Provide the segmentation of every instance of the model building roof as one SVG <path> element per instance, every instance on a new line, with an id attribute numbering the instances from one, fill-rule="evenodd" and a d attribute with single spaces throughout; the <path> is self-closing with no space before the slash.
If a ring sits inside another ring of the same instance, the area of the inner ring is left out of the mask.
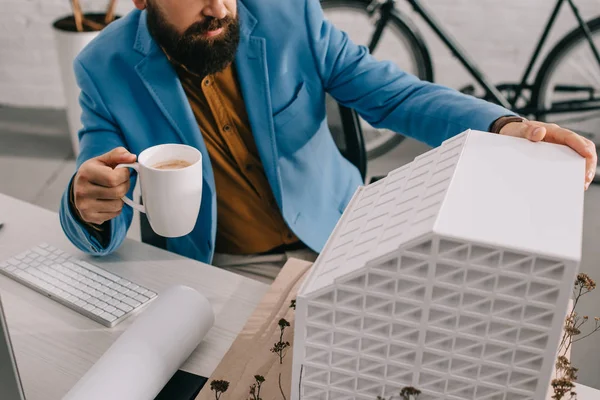
<path id="1" fill-rule="evenodd" d="M 541 142 L 535 143 L 523 139 L 469 130 L 444 142 L 441 146 L 419 156 L 412 162 L 389 173 L 387 177 L 377 182 L 358 189 L 334 230 L 301 290 L 304 296 L 333 284 L 336 279 L 359 269 L 422 237 L 431 234 L 513 250 L 543 255 L 564 260 L 580 261 L 585 160 L 566 146 Z"/>

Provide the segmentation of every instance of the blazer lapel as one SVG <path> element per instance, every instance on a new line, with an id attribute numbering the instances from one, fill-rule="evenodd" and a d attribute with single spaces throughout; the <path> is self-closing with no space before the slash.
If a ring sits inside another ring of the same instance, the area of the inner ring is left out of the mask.
<path id="1" fill-rule="evenodd" d="M 240 33 L 240 43 L 237 51 L 235 63 L 240 84 L 253 134 L 266 174 L 278 204 L 282 205 L 282 197 L 279 172 L 277 168 L 277 153 L 273 123 L 266 53 L 266 38 L 251 35 L 257 22 L 255 18 L 244 5 L 241 1 L 238 1 L 238 12 L 241 26 Z"/>

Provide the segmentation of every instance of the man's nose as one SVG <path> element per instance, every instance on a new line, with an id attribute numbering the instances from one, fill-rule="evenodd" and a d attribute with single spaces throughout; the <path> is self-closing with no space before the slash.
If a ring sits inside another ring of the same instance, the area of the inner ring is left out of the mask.
<path id="1" fill-rule="evenodd" d="M 202 11 L 203 16 L 208 16 L 220 19 L 224 18 L 227 14 L 227 10 L 223 0 L 209 0 L 207 5 Z"/>

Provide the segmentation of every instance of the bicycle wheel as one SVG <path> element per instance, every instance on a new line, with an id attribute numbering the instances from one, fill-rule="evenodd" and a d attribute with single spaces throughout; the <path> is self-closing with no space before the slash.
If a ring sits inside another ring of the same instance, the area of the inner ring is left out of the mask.
<path id="1" fill-rule="evenodd" d="M 532 102 L 540 110 L 551 110 L 537 116 L 539 120 L 554 123 L 583 135 L 600 146 L 600 64 L 593 52 L 589 42 L 581 28 L 577 28 L 565 36 L 554 48 L 546 58 L 536 77 Z M 590 29 L 595 46 L 600 52 L 600 16 L 586 23 Z M 553 107 L 556 111 L 552 112 Z M 560 107 L 563 111 L 559 112 Z"/>
<path id="2" fill-rule="evenodd" d="M 391 17 L 379 41 L 372 54 L 377 60 L 387 60 L 393 62 L 403 70 L 424 80 L 433 80 L 432 73 L 431 61 L 420 37 L 414 28 L 408 26 L 396 12 Z M 349 37 L 354 43 L 368 47 L 374 32 L 376 21 L 373 21 L 367 8 L 371 2 L 370 0 L 322 0 L 321 4 L 326 18 L 330 21 L 339 29 L 347 33 Z M 361 125 L 368 159 L 372 159 L 388 152 L 405 139 L 403 135 L 384 129 L 376 129 L 361 118 Z M 328 122 L 336 143 L 342 142 L 343 134 L 335 100 L 328 96 L 327 103 Z"/>

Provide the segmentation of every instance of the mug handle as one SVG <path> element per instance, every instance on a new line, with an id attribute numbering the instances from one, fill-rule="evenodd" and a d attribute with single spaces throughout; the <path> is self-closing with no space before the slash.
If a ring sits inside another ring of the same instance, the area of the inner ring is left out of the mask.
<path id="1" fill-rule="evenodd" d="M 123 202 L 139 212 L 146 213 L 145 205 L 137 203 L 125 196 L 124 195 L 121 199 Z M 125 164 L 120 164 L 115 167 L 115 169 L 120 168 L 131 168 L 135 170 L 138 174 L 139 177 L 139 164 L 140 163 L 136 162 L 135 163 Z"/>

